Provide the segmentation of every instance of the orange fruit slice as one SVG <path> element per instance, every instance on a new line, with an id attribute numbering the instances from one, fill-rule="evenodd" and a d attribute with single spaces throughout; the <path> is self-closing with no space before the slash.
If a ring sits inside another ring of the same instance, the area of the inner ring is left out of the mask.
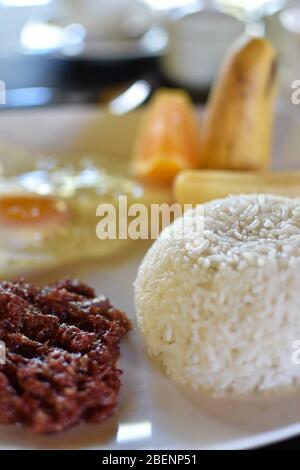
<path id="1" fill-rule="evenodd" d="M 168 90 L 162 89 L 155 94 L 147 108 L 135 144 L 132 166 L 132 170 L 135 176 L 145 182 L 153 184 L 171 184 L 177 174 L 184 169 L 199 167 L 200 142 L 199 129 L 199 125 L 195 110 L 189 97 L 184 91 L 178 90 Z"/>

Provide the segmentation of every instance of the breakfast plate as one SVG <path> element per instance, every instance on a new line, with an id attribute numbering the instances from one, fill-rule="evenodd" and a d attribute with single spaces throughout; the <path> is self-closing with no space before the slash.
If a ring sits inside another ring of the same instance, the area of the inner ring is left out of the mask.
<path id="1" fill-rule="evenodd" d="M 82 262 L 69 262 L 65 266 L 30 275 L 29 279 L 41 284 L 69 276 L 78 278 L 95 288 L 96 292 L 105 294 L 118 307 L 124 310 L 133 322 L 135 328 L 122 343 L 120 366 L 123 372 L 118 411 L 100 426 L 83 424 L 71 430 L 55 436 L 35 436 L 21 427 L 0 426 L 0 449 L 109 449 L 113 450 L 140 449 L 243 449 L 257 447 L 293 436 L 300 432 L 300 392 L 296 390 L 272 395 L 246 396 L 242 398 L 212 398 L 204 393 L 196 392 L 176 384 L 164 375 L 159 366 L 147 357 L 142 340 L 135 326 L 135 315 L 133 299 L 133 283 L 139 265 L 149 245 L 149 241 L 139 241 L 132 244 L 128 252 L 105 259 Z M 96 107 L 77 107 L 73 106 L 49 109 L 4 112 L 0 114 L 1 143 L 0 148 L 0 160 L 4 174 L 25 171 L 32 166 L 36 156 L 72 160 L 84 156 L 98 159 L 99 164 L 112 170 L 126 174 L 130 151 L 140 117 L 140 111 L 121 117 L 110 116 Z M 273 165 L 277 168 L 297 168 L 297 146 L 293 144 L 299 136 L 300 124 L 297 114 L 280 105 L 277 112 L 274 139 Z"/>

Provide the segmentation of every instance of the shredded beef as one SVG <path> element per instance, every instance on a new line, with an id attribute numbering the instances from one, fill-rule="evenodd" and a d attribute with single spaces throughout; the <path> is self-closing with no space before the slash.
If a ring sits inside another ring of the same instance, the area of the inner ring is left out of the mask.
<path id="1" fill-rule="evenodd" d="M 0 338 L 6 346 L 6 359 L 5 364 L 0 365 L 0 423 L 5 424 L 21 423 L 37 433 L 53 433 L 62 431 L 84 421 L 98 423 L 108 417 L 116 409 L 121 371 L 115 366 L 119 355 L 119 341 L 131 328 L 130 322 L 122 311 L 115 309 L 106 297 L 96 297 L 94 291 L 83 283 L 70 279 L 40 288 L 23 281 L 0 283 Z"/>

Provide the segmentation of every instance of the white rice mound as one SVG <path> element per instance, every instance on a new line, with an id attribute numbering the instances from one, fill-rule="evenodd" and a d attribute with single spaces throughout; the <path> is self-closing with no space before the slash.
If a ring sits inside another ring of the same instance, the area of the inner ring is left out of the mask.
<path id="1" fill-rule="evenodd" d="M 204 219 L 198 209 L 189 210 L 184 216 L 162 232 L 161 236 L 151 247 L 140 266 L 135 284 L 135 298 L 138 324 L 144 336 L 149 353 L 159 359 L 169 376 L 181 383 L 208 390 L 216 394 L 231 392 L 239 394 L 249 392 L 284 388 L 300 383 L 300 365 L 293 364 L 292 357 L 294 350 L 291 343 L 300 338 L 300 200 L 268 195 L 241 195 L 213 201 L 199 207 L 204 213 Z M 201 225 L 201 217 L 204 222 L 204 230 L 199 229 Z"/>

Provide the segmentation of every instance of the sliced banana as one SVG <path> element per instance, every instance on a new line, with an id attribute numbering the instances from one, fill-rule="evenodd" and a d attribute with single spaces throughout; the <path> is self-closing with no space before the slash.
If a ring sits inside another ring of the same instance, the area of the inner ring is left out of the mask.
<path id="1" fill-rule="evenodd" d="M 277 90 L 276 52 L 271 44 L 263 38 L 240 38 L 228 52 L 220 71 L 219 75 L 210 95 L 202 128 L 201 160 L 204 164 L 204 168 L 225 170 L 250 171 L 265 170 L 270 166 L 271 138 L 274 115 L 274 106 Z"/>
<path id="2" fill-rule="evenodd" d="M 267 172 L 263 173 L 253 172 L 243 172 L 211 170 L 188 170 L 179 174 L 175 181 L 174 187 L 175 199 L 182 204 L 197 204 L 206 202 L 211 200 L 225 197 L 232 194 L 246 194 L 257 193 L 272 194 L 293 197 L 300 197 L 300 171 L 278 172 Z"/>

